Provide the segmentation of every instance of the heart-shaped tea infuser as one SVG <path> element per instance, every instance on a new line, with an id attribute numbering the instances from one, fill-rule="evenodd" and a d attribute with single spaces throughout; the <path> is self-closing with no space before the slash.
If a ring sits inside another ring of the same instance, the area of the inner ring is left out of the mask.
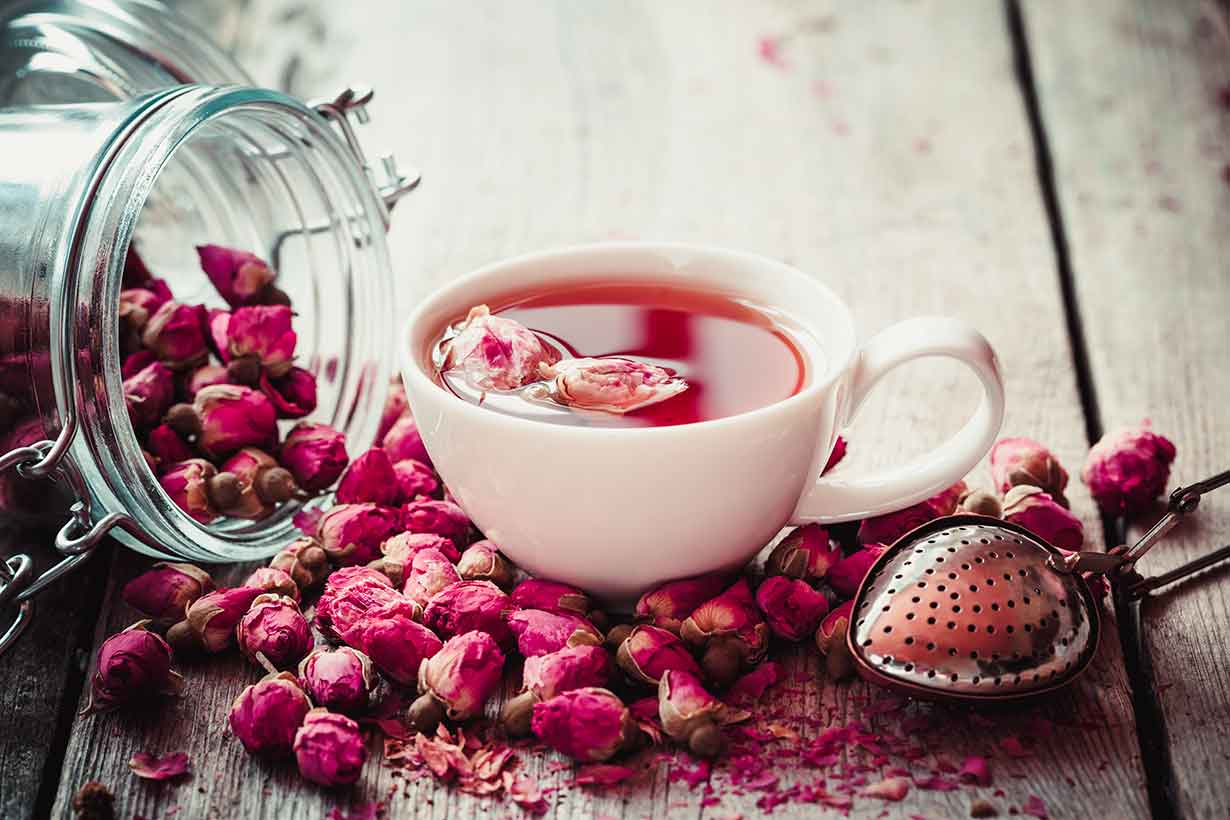
<path id="1" fill-rule="evenodd" d="M 1062 551 L 1021 526 L 976 514 L 940 517 L 902 536 L 878 558 L 855 596 L 847 645 L 862 677 L 911 696 L 954 701 L 1007 701 L 1034 696 L 1067 685 L 1090 665 L 1100 636 L 1099 606 L 1082 574 L 1102 574 L 1132 599 L 1230 557 L 1230 545 L 1165 574 L 1146 580 L 1133 570 L 1136 562 L 1184 516 L 1196 509 L 1202 494 L 1230 482 L 1230 471 L 1172 492 L 1166 514 L 1131 548 L 1107 553 Z"/>

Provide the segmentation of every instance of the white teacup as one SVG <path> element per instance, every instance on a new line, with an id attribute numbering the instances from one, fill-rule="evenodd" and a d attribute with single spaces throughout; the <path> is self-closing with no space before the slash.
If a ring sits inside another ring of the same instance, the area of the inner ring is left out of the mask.
<path id="1" fill-rule="evenodd" d="M 758 256 L 712 247 L 637 242 L 595 244 L 526 255 L 486 266 L 427 296 L 413 312 L 401 341 L 403 381 L 426 447 L 445 483 L 479 528 L 517 564 L 536 575 L 575 584 L 612 603 L 624 604 L 661 581 L 741 566 L 788 523 L 839 522 L 893 511 L 932 495 L 961 479 L 989 450 L 1002 424 L 1005 397 L 995 355 L 984 336 L 960 320 L 935 317 L 909 319 L 887 329 L 859 347 L 848 307 L 830 289 L 788 265 Z M 803 390 L 785 400 L 739 415 L 687 425 L 643 428 L 575 427 L 509 416 L 463 401 L 434 381 L 430 353 L 440 329 L 494 294 L 532 288 L 555 289 L 573 280 L 607 276 L 616 281 L 667 281 L 744 298 L 782 313 L 817 340 L 823 361 L 814 363 Z M 953 438 L 929 453 L 891 470 L 820 477 L 836 439 L 880 377 L 900 364 L 925 356 L 949 356 L 967 364 L 979 377 L 985 393 L 973 416 Z"/>

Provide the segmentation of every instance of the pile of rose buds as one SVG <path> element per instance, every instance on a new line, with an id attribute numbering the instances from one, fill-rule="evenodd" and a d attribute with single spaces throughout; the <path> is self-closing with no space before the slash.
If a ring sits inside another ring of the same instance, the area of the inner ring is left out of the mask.
<path id="1" fill-rule="evenodd" d="M 921 523 L 962 510 L 1006 518 L 1069 550 L 1084 544 L 1080 521 L 1066 509 L 1066 471 L 1044 446 L 1027 438 L 1003 439 L 992 451 L 993 491 L 968 490 L 963 482 L 905 510 L 830 530 L 811 524 L 787 534 L 760 565 L 743 572 L 673 580 L 643 595 L 625 623 L 598 611 L 585 591 L 555 581 L 526 577 L 474 529 L 433 472 L 401 393 L 395 390 L 385 420 L 384 444 L 355 458 L 341 477 L 337 504 L 316 522 L 315 533 L 288 546 L 238 588 L 216 589 L 208 573 L 187 564 L 158 564 L 126 585 L 122 597 L 147 618 L 104 642 L 90 686 L 92 711 L 139 704 L 183 685 L 172 667 L 173 653 L 219 653 L 236 648 L 269 675 L 242 691 L 229 712 L 230 731 L 253 756 L 293 756 L 304 778 L 326 786 L 355 782 L 367 755 L 359 721 L 388 723 L 390 702 L 397 725 L 429 744 L 450 725 L 479 718 L 503 682 L 506 668 L 521 667 L 521 693 L 504 702 L 495 731 L 509 737 L 527 737 L 584 763 L 595 763 L 668 740 L 701 757 L 718 757 L 726 744 L 726 726 L 750 717 L 733 694 L 773 682 L 764 661 L 790 643 L 816 644 L 828 677 L 839 679 L 852 671 L 845 640 L 852 597 L 884 546 Z M 1175 448 L 1145 426 L 1112 433 L 1092 450 L 1082 475 L 1100 505 L 1111 514 L 1132 513 L 1150 504 L 1165 488 Z"/>

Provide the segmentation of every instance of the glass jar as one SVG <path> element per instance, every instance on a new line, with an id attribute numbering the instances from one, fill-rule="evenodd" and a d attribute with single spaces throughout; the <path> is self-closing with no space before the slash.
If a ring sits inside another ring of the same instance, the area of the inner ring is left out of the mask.
<path id="1" fill-rule="evenodd" d="M 317 376 L 319 404 L 310 418 L 343 430 L 352 450 L 372 442 L 390 374 L 391 277 L 385 237 L 391 205 L 418 182 L 400 175 L 389 157 L 377 172 L 368 166 L 350 120 L 363 121 L 370 92 L 345 91 L 329 103 L 312 107 L 274 91 L 221 83 L 246 80 L 241 69 L 184 22 L 151 2 L 86 2 L 19 3 L 0 18 L 0 289 L 0 503 L 10 509 L 29 499 L 49 510 L 47 484 L 52 479 L 72 507 L 54 545 L 65 558 L 35 580 L 28 555 L 0 564 L 0 617 L 17 601 L 25 605 L 0 640 L 2 652 L 25 624 L 32 595 L 88 557 L 90 549 L 109 531 L 130 547 L 157 557 L 207 562 L 251 560 L 268 556 L 295 538 L 297 502 L 284 503 L 270 518 L 199 524 L 172 503 L 147 463 L 127 413 L 122 387 L 118 295 L 130 243 L 182 303 L 226 307 L 198 266 L 195 246 L 210 243 L 249 250 L 269 260 L 296 313 L 297 363 Z"/>

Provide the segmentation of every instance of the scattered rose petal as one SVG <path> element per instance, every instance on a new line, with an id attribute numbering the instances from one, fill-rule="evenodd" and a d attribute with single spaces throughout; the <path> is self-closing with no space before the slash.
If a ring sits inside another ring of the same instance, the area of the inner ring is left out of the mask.
<path id="1" fill-rule="evenodd" d="M 1047 820 L 1049 814 L 1045 803 L 1038 796 L 1030 794 L 1022 808 L 1023 813 L 1043 820 Z"/>
<path id="2" fill-rule="evenodd" d="M 589 764 L 583 766 L 578 770 L 575 781 L 578 785 L 587 786 L 609 786 L 623 782 L 638 774 L 639 770 L 626 766 L 611 764 Z"/>
<path id="3" fill-rule="evenodd" d="M 889 777 L 877 783 L 866 786 L 860 791 L 860 795 L 897 802 L 902 800 L 909 793 L 910 783 L 905 777 Z"/>
<path id="4" fill-rule="evenodd" d="M 187 774 L 189 770 L 189 758 L 187 754 L 182 752 L 169 754 L 161 757 L 143 752 L 134 753 L 129 762 L 129 767 L 138 778 L 160 781 L 176 778 Z"/>

